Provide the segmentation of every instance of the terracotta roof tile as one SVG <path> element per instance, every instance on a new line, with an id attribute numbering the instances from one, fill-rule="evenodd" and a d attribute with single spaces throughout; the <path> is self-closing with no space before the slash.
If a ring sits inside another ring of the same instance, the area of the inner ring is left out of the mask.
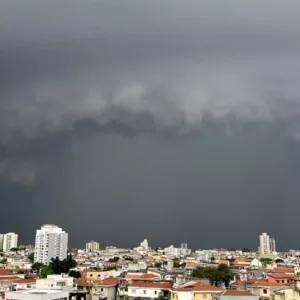
<path id="1" fill-rule="evenodd" d="M 113 286 L 118 284 L 119 282 L 118 278 L 111 277 L 104 279 L 105 280 L 99 282 L 99 283 L 96 284 L 99 286 Z"/>
<path id="2" fill-rule="evenodd" d="M 0 277 L 3 276 L 11 276 L 9 275 L 13 276 L 13 274 L 9 271 L 4 269 L 0 269 Z"/>
<path id="3" fill-rule="evenodd" d="M 173 284 L 172 282 L 168 281 L 133 281 L 131 285 L 129 286 L 133 287 L 150 288 L 157 288 L 168 289 L 172 288 Z"/>
<path id="4" fill-rule="evenodd" d="M 271 287 L 278 286 L 285 286 L 287 285 L 282 283 L 278 283 L 275 281 L 270 282 L 267 280 L 258 280 L 256 281 L 250 285 L 253 286 L 258 286 L 256 287 L 263 286 L 267 286 Z"/>
<path id="5" fill-rule="evenodd" d="M 244 286 L 246 283 L 240 280 L 237 280 L 230 285 L 232 286 Z"/>
<path id="6" fill-rule="evenodd" d="M 219 294 L 217 295 L 232 296 L 254 296 L 253 294 L 248 291 L 244 291 L 230 290 L 226 290 L 224 291 L 216 294 Z"/>
<path id="7" fill-rule="evenodd" d="M 185 268 L 194 269 L 196 266 L 196 264 L 192 262 L 190 262 L 186 264 Z"/>
<path id="8" fill-rule="evenodd" d="M 294 273 L 294 268 L 293 268 L 277 267 L 273 269 L 272 272 L 273 273 Z"/>
<path id="9" fill-rule="evenodd" d="M 211 284 L 206 284 L 198 282 L 193 282 L 189 285 L 187 285 L 183 287 L 175 287 L 171 289 L 174 291 L 221 291 L 224 289 L 215 286 L 209 285 Z"/>

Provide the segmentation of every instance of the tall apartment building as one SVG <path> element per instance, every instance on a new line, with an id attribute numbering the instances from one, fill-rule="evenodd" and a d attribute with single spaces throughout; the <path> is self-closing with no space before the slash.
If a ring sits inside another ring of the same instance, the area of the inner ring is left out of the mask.
<path id="1" fill-rule="evenodd" d="M 259 251 L 261 255 L 266 255 L 270 254 L 270 239 L 269 235 L 266 234 L 268 233 L 262 233 L 259 237 Z"/>
<path id="2" fill-rule="evenodd" d="M 99 251 L 100 249 L 100 247 L 99 243 L 94 241 L 89 241 L 91 242 L 87 242 L 86 245 L 86 251 L 90 252 Z"/>
<path id="3" fill-rule="evenodd" d="M 276 244 L 275 239 L 270 237 L 267 233 L 262 233 L 259 237 L 259 251 L 260 255 L 266 255 L 271 254 L 271 253 L 276 251 Z"/>
<path id="4" fill-rule="evenodd" d="M 149 248 L 148 242 L 147 239 L 144 239 L 140 244 L 140 248 L 141 246 L 144 250 L 148 250 Z"/>
<path id="5" fill-rule="evenodd" d="M 276 252 L 276 242 L 274 238 L 270 238 L 270 251 L 272 252 Z"/>
<path id="6" fill-rule="evenodd" d="M 4 252 L 7 251 L 8 251 L 13 248 L 17 248 L 18 244 L 18 234 L 12 233 L 8 233 L 3 235 L 3 247 L 2 247 Z"/>
<path id="7" fill-rule="evenodd" d="M 4 234 L 0 234 L 0 249 L 2 252 L 3 248 L 3 242 Z"/>
<path id="8" fill-rule="evenodd" d="M 51 225 L 47 224 L 49 225 L 44 225 L 36 231 L 35 244 L 35 253 L 34 258 L 35 262 L 39 262 L 45 264 L 49 264 L 51 258 L 58 257 L 61 261 L 67 257 L 68 243 L 68 234 L 56 225 Z"/>

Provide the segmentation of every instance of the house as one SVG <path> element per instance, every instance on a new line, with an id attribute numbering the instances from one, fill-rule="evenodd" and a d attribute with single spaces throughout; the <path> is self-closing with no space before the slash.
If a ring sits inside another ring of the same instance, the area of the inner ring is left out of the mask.
<path id="1" fill-rule="evenodd" d="M 276 281 L 278 283 L 288 284 L 292 281 L 293 277 L 294 276 L 283 273 L 277 273 L 273 274 L 268 274 L 268 277 L 269 281 Z"/>
<path id="2" fill-rule="evenodd" d="M 259 300 L 259 296 L 255 295 L 254 295 L 248 291 L 238 291 L 230 290 L 226 290 L 215 294 L 213 299 L 216 300 Z"/>
<path id="3" fill-rule="evenodd" d="M 172 287 L 173 286 L 173 282 L 169 281 L 152 281 L 147 280 L 143 281 L 133 281 L 128 287 L 128 296 L 131 297 L 153 298 L 157 298 L 160 296 L 168 297 L 169 295 L 169 291 Z"/>
<path id="4" fill-rule="evenodd" d="M 235 258 L 235 259 L 232 264 L 234 268 L 242 269 L 249 268 L 251 263 L 252 259 L 242 257 L 239 257 Z"/>
<path id="5" fill-rule="evenodd" d="M 36 288 L 39 289 L 46 289 L 67 290 L 71 290 L 75 288 L 77 286 L 74 284 L 74 280 L 73 277 L 69 277 L 68 275 L 64 275 L 60 274 L 62 275 L 48 275 L 47 278 L 39 279 L 36 280 Z"/>
<path id="6" fill-rule="evenodd" d="M 126 274 L 125 278 L 124 278 L 125 280 L 131 282 L 129 281 L 138 280 L 150 280 L 159 279 L 160 277 L 159 275 L 155 274 L 136 273 L 134 274 Z"/>
<path id="7" fill-rule="evenodd" d="M 238 280 L 234 281 L 234 282 L 230 284 L 230 289 L 233 290 L 237 290 L 242 291 L 247 289 L 247 283 L 243 281 L 239 280 Z"/>
<path id="8" fill-rule="evenodd" d="M 295 274 L 295 270 L 294 267 L 276 267 L 272 269 L 271 272 L 274 273 L 282 273 L 290 275 L 294 275 Z"/>
<path id="9" fill-rule="evenodd" d="M 188 262 L 185 267 L 185 272 L 187 275 L 191 275 L 196 267 L 196 264 L 193 262 Z"/>
<path id="10" fill-rule="evenodd" d="M 228 266 L 229 268 L 230 264 L 230 261 L 228 260 L 220 260 L 219 263 L 219 265 L 223 264 Z"/>
<path id="11" fill-rule="evenodd" d="M 92 283 L 95 281 L 99 280 L 103 280 L 110 277 L 117 277 L 121 275 L 121 271 L 111 270 L 107 271 L 86 271 L 81 273 L 81 277 L 86 279 L 88 281 L 86 282 Z"/>
<path id="12" fill-rule="evenodd" d="M 287 288 L 289 289 L 284 289 L 275 291 L 274 294 L 273 299 L 271 300 L 300 300 L 300 292 L 296 290 L 293 288 Z"/>
<path id="13" fill-rule="evenodd" d="M 171 295 L 170 299 L 173 300 L 202 300 L 206 299 L 207 300 L 211 300 L 213 299 L 213 295 L 217 292 L 223 291 L 224 289 L 210 285 L 211 284 L 206 284 L 194 281 L 192 281 L 182 285 L 178 285 L 174 284 L 174 286 L 171 290 Z"/>
<path id="14" fill-rule="evenodd" d="M 117 296 L 117 292 L 119 280 L 116 278 L 111 277 L 102 281 L 96 282 L 94 285 L 94 289 L 92 295 L 92 300 L 98 300 L 99 298 L 107 300 L 115 300 Z"/>
<path id="15" fill-rule="evenodd" d="M 69 296 L 69 292 L 68 291 L 54 290 L 44 290 L 30 289 L 32 290 L 21 291 L 7 292 L 6 291 L 4 300 L 67 300 Z"/>
<path id="16" fill-rule="evenodd" d="M 266 279 L 261 279 L 257 280 L 253 283 L 249 285 L 248 289 L 251 293 L 260 297 L 260 300 L 267 300 L 272 299 L 272 297 L 276 291 L 289 288 L 290 287 L 286 284 L 282 283 L 278 283 L 274 280 Z"/>
<path id="17" fill-rule="evenodd" d="M 258 269 L 262 267 L 262 263 L 261 262 L 258 258 L 255 258 L 251 261 L 250 266 L 252 269 Z"/>

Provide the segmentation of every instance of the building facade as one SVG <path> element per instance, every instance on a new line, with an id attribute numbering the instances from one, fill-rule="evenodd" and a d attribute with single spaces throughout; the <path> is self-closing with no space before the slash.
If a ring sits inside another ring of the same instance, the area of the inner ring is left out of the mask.
<path id="1" fill-rule="evenodd" d="M 13 248 L 17 248 L 18 244 L 18 234 L 12 233 L 8 233 L 3 235 L 3 250 L 4 252 L 8 251 Z"/>
<path id="2" fill-rule="evenodd" d="M 91 242 L 87 242 L 86 245 L 86 251 L 90 252 L 99 251 L 100 249 L 100 247 L 99 243 L 94 241 L 89 241 Z"/>
<path id="3" fill-rule="evenodd" d="M 35 262 L 39 262 L 45 264 L 49 264 L 51 258 L 58 257 L 61 261 L 67 257 L 68 243 L 68 234 L 56 225 L 44 225 L 36 232 L 35 245 L 35 253 L 34 258 Z"/>

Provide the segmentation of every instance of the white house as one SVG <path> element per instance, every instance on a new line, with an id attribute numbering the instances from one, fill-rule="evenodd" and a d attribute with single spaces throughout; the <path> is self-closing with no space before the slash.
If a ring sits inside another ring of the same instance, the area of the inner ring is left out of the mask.
<path id="1" fill-rule="evenodd" d="M 45 290 L 31 289 L 33 290 L 21 291 L 11 292 L 7 292 L 6 291 L 4 300 L 68 300 L 69 296 L 69 292 L 67 291 L 51 290 Z"/>
<path id="2" fill-rule="evenodd" d="M 227 290 L 226 289 L 225 291 L 215 294 L 213 299 L 216 300 L 259 300 L 259 296 L 254 295 L 252 294 L 248 291 Z"/>
<path id="3" fill-rule="evenodd" d="M 64 275 L 60 274 L 62 275 L 48 275 L 47 278 L 41 279 L 37 279 L 36 282 L 36 288 L 38 289 L 42 289 L 61 290 L 71 290 L 75 287 L 73 281 L 74 283 L 74 281 L 73 277 L 69 277 L 68 275 Z"/>
<path id="4" fill-rule="evenodd" d="M 108 278 L 104 280 L 99 282 L 100 283 L 95 283 L 94 288 L 94 290 L 92 294 L 92 300 L 98 300 L 99 298 L 109 300 L 116 300 L 117 294 L 117 287 L 119 282 L 118 278 Z"/>
<path id="5" fill-rule="evenodd" d="M 168 297 L 169 295 L 169 290 L 172 288 L 173 284 L 171 281 L 152 281 L 146 280 L 148 281 L 133 281 L 128 287 L 128 296 L 131 297 L 153 298 L 158 298 L 159 296 L 163 296 Z"/>

